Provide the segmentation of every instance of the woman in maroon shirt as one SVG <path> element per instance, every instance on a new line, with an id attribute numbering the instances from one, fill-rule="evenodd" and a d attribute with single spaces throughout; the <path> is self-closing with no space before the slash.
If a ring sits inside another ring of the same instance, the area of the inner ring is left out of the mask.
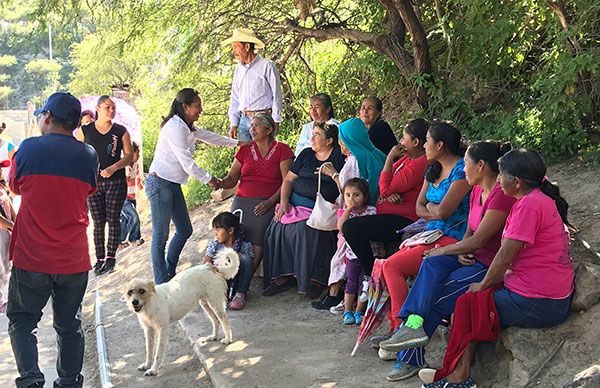
<path id="1" fill-rule="evenodd" d="M 279 201 L 280 189 L 283 179 L 286 175 L 294 158 L 294 154 L 290 147 L 276 140 L 275 123 L 270 115 L 258 114 L 252 118 L 250 132 L 253 140 L 251 144 L 243 146 L 238 150 L 228 176 L 220 182 L 220 187 L 227 189 L 235 186 L 240 181 L 231 209 L 242 209 L 245 240 L 252 243 L 254 252 L 254 272 L 262 259 L 262 247 L 264 233 L 274 215 L 274 207 Z"/>

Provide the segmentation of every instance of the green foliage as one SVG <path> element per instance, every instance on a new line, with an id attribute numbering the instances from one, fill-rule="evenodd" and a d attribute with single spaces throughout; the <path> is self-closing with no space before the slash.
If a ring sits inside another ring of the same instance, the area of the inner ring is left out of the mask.
<path id="1" fill-rule="evenodd" d="M 409 79 L 404 78 L 389 58 L 358 43 L 341 39 L 324 40 L 302 39 L 290 32 L 286 22 L 299 16 L 299 1 L 238 0 L 185 2 L 181 1 L 157 2 L 131 0 L 68 2 L 30 0 L 20 9 L 14 1 L 0 19 L 8 28 L 0 27 L 0 53 L 17 57 L 17 68 L 24 72 L 27 63 L 45 52 L 44 28 L 49 20 L 58 32 L 59 82 L 78 95 L 107 93 L 114 83 L 129 83 L 132 87 L 132 98 L 142 118 L 144 165 L 150 166 L 162 116 L 166 115 L 177 90 L 193 86 L 202 95 L 204 112 L 198 126 L 224 134 L 228 125 L 229 90 L 235 64 L 227 48 L 220 47 L 220 41 L 229 35 L 234 26 L 253 28 L 268 45 L 261 54 L 281 65 L 284 90 L 284 116 L 279 139 L 293 146 L 297 139 L 301 125 L 309 120 L 307 98 L 318 92 L 326 92 L 332 97 L 337 118 L 343 120 L 356 114 L 360 102 L 366 95 L 376 95 L 384 100 L 386 119 L 399 129 L 407 119 L 418 116 L 451 120 L 472 140 L 493 138 L 511 141 L 516 146 L 537 148 L 550 160 L 577 153 L 595 161 L 597 134 L 600 122 L 600 13 L 596 0 L 575 0 L 565 3 L 571 26 L 566 32 L 545 2 L 530 0 L 448 0 L 441 3 L 443 15 L 436 13 L 435 2 L 419 2 L 420 19 L 427 34 L 433 70 L 432 75 L 415 75 Z M 382 4 L 396 3 L 379 1 L 320 0 L 317 9 L 304 20 L 295 20 L 302 27 L 318 29 L 335 26 L 379 35 L 378 39 L 387 39 L 390 18 Z M 233 149 L 199 146 L 196 156 L 199 164 L 218 177 L 225 176 L 232 159 Z M 187 201 L 192 205 L 206 199 L 209 189 L 192 178 L 186 188 Z M 420 111 L 414 101 L 416 88 L 424 88 L 431 98 L 427 111 Z M 7 80 L 8 86 L 33 89 L 21 75 Z M 395 42 L 409 53 L 413 51 L 408 33 L 404 42 Z M 37 54 L 26 56 L 22 47 L 35 47 Z M 33 15 L 37 22 L 16 23 Z M 70 58 L 66 59 L 65 48 L 71 45 Z"/>

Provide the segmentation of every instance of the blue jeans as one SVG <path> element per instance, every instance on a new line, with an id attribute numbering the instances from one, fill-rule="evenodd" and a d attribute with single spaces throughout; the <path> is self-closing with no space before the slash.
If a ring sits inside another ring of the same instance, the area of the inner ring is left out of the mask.
<path id="1" fill-rule="evenodd" d="M 456 300 L 468 290 L 470 284 L 483 280 L 488 268 L 483 264 L 477 261 L 473 265 L 465 266 L 459 263 L 456 255 L 430 256 L 423 261 L 416 279 L 398 316 L 404 320 L 410 315 L 415 313 L 424 319 L 423 329 L 430 338 L 443 318 L 448 318 L 454 310 Z M 398 357 L 405 363 L 416 366 L 423 366 L 425 362 L 425 347 L 419 347 L 398 352 Z"/>
<path id="2" fill-rule="evenodd" d="M 9 284 L 9 293 L 7 311 L 7 316 L 9 320 L 8 331 L 15 359 L 20 377 L 15 380 L 15 384 L 19 388 L 27 387 L 36 383 L 44 384 L 45 380 L 43 373 L 39 369 L 36 331 L 38 323 L 43 315 L 42 310 L 52 295 L 53 325 L 57 335 L 58 355 L 56 365 L 58 377 L 54 382 L 54 387 L 82 387 L 84 378 L 81 374 L 84 352 L 84 336 L 81 326 L 81 303 L 86 289 L 88 278 L 88 272 L 69 275 L 56 275 L 27 271 L 13 267 Z"/>
<path id="3" fill-rule="evenodd" d="M 497 310 L 500 317 L 500 322 L 502 327 L 515 326 L 520 327 L 543 328 L 555 326 L 564 322 L 568 318 L 570 311 L 570 306 L 572 295 L 566 298 L 560 300 L 540 298 L 527 298 L 511 291 L 506 288 L 494 291 L 494 298 Z"/>
<path id="4" fill-rule="evenodd" d="M 163 179 L 155 175 L 149 175 L 146 180 L 145 190 L 150 205 L 152 226 L 151 254 L 155 283 L 160 284 L 169 281 L 175 274 L 180 254 L 186 242 L 192 234 L 192 227 L 186 203 L 180 185 Z M 169 230 L 171 219 L 175 226 L 175 233 L 171 239 L 165 259 L 165 249 L 169 234 Z"/>
<path id="5" fill-rule="evenodd" d="M 253 260 L 252 256 L 244 254 L 239 254 L 240 264 L 238 272 L 234 279 L 231 282 L 232 288 L 233 286 L 235 292 L 244 293 L 248 292 L 253 273 Z"/>
<path id="6" fill-rule="evenodd" d="M 131 242 L 137 241 L 141 239 L 140 222 L 139 216 L 136 209 L 135 202 L 131 200 L 127 199 L 124 203 L 123 208 L 121 212 L 120 219 L 121 227 L 120 242 L 130 241 Z"/>
<path id="7" fill-rule="evenodd" d="M 251 141 L 252 139 L 249 130 L 250 130 L 251 120 L 250 118 L 242 114 L 238 126 L 237 135 L 237 139 L 241 141 Z"/>

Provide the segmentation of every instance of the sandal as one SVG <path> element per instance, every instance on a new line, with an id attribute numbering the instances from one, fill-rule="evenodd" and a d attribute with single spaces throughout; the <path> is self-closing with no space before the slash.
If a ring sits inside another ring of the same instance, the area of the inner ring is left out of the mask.
<path id="1" fill-rule="evenodd" d="M 355 323 L 355 319 L 354 314 L 350 311 L 345 311 L 343 314 L 343 324 L 346 325 L 351 325 Z"/>
<path id="2" fill-rule="evenodd" d="M 359 311 L 356 311 L 354 314 L 355 324 L 359 325 L 362 323 L 364 315 L 364 313 Z"/>

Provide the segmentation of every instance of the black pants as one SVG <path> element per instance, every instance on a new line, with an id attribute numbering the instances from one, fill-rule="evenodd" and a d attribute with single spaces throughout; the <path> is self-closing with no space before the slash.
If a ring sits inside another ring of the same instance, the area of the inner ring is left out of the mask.
<path id="1" fill-rule="evenodd" d="M 371 275 L 375 258 L 372 253 L 370 241 L 388 243 L 402 240 L 402 234 L 398 234 L 397 230 L 401 229 L 414 222 L 399 215 L 382 214 L 369 216 L 357 217 L 347 220 L 343 226 L 343 233 L 345 238 L 360 262 L 364 270 L 365 275 Z"/>
<path id="2" fill-rule="evenodd" d="M 9 320 L 8 331 L 18 371 L 20 375 L 15 382 L 18 388 L 27 387 L 36 383 L 44 383 L 45 379 L 38 365 L 38 355 L 36 331 L 38 323 L 42 316 L 42 310 L 52 295 L 53 319 L 53 325 L 57 335 L 58 354 L 56 364 L 58 377 L 54 382 L 54 387 L 70 387 L 77 388 L 82 387 L 83 383 L 82 371 L 84 351 L 84 336 L 81 326 L 81 303 L 87 286 L 88 272 L 69 275 L 56 275 L 27 271 L 13 267 L 9 284 L 9 296 L 7 308 L 7 316 Z"/>

